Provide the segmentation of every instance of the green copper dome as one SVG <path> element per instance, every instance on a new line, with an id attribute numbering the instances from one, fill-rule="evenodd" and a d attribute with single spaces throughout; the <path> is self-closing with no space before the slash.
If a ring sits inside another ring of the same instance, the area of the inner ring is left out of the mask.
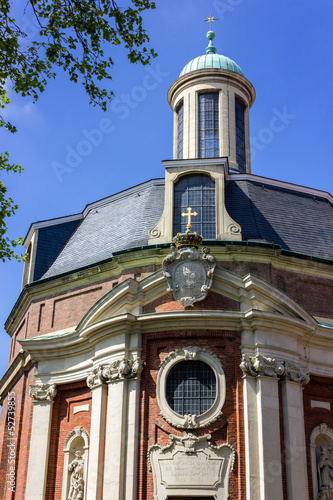
<path id="1" fill-rule="evenodd" d="M 206 54 L 201 56 L 197 57 L 189 62 L 183 69 L 179 75 L 180 77 L 193 71 L 204 69 L 225 69 L 239 74 L 244 76 L 241 69 L 234 61 L 227 57 L 216 53 L 217 50 L 212 41 L 215 37 L 215 33 L 213 31 L 209 31 L 206 35 L 209 41 L 209 44 L 206 49 Z"/>

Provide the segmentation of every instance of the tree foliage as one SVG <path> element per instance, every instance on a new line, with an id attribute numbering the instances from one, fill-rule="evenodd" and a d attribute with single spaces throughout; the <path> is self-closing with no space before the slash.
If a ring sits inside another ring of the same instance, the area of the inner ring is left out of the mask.
<path id="1" fill-rule="evenodd" d="M 22 14 L 26 15 L 30 12 L 39 27 L 39 33 L 36 40 L 29 41 L 21 23 L 13 18 L 11 0 L 0 0 L 0 126 L 13 134 L 16 130 L 15 126 L 4 118 L 1 110 L 10 103 L 7 91 L 8 82 L 12 87 L 12 91 L 22 96 L 30 96 L 36 101 L 46 87 L 48 81 L 55 78 L 57 69 L 61 68 L 73 82 L 82 84 L 89 97 L 89 102 L 100 107 L 105 111 L 114 94 L 103 86 L 104 81 L 112 79 L 111 70 L 114 63 L 111 56 L 105 54 L 105 49 L 113 45 L 121 45 L 126 49 L 130 63 L 139 62 L 145 66 L 156 54 L 153 49 L 148 49 L 149 37 L 143 26 L 142 11 L 155 8 L 155 3 L 149 0 L 128 0 L 126 7 L 119 7 L 114 0 L 28 0 Z M 17 207 L 11 198 L 5 198 L 6 189 L 2 181 L 0 187 L 0 259 L 17 257 L 13 248 L 22 240 L 12 241 L 5 237 L 6 229 L 5 219 L 14 214 Z M 9 163 L 8 153 L 2 153 L 0 157 L 0 172 L 21 172 L 21 167 Z"/>

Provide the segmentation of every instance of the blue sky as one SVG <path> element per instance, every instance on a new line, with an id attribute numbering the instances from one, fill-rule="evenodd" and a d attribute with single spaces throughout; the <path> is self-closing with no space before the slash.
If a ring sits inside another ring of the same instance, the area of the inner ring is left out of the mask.
<path id="1" fill-rule="evenodd" d="M 218 52 L 235 60 L 256 89 L 257 97 L 250 113 L 250 121 L 253 152 L 252 173 L 315 188 L 333 193 L 332 156 L 332 124 L 333 38 L 332 33 L 333 3 L 326 0 L 282 0 L 278 2 L 271 0 L 171 0 L 165 1 L 157 0 L 157 9 L 144 15 L 145 24 L 151 38 L 151 45 L 159 54 L 149 68 L 129 64 L 122 47 L 106 48 L 114 57 L 115 63 L 111 85 L 118 101 L 105 113 L 91 106 L 81 86 L 73 84 L 60 72 L 58 78 L 51 83 L 35 105 L 30 99 L 13 97 L 6 116 L 19 128 L 14 136 L 0 130 L 1 151 L 8 150 L 13 161 L 22 165 L 25 170 L 20 176 L 13 174 L 4 178 L 10 194 L 19 205 L 16 216 L 8 223 L 10 237 L 26 236 L 30 223 L 81 212 L 86 204 L 150 179 L 164 176 L 161 160 L 172 158 L 172 113 L 166 99 L 168 89 L 185 65 L 193 58 L 204 53 L 207 42 L 205 37 L 208 27 L 202 20 L 212 13 L 219 20 L 214 23 L 215 42 Z M 9 338 L 2 327 L 20 292 L 23 265 L 15 262 L 0 263 L 1 288 L 0 313 L 0 376 L 5 372 L 8 357 Z M 23 22 L 30 37 L 37 36 L 30 10 L 23 15 L 25 3 L 20 0 L 15 4 L 17 21 Z M 283 115 L 283 126 L 278 133 L 271 129 L 272 118 Z"/>

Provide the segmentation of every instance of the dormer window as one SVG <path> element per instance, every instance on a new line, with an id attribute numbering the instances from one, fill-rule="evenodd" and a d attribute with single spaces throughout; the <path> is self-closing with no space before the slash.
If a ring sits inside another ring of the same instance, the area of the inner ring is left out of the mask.
<path id="1" fill-rule="evenodd" d="M 188 206 L 192 208 L 192 212 L 197 212 L 196 216 L 192 218 L 192 230 L 203 236 L 206 239 L 216 239 L 216 233 L 215 183 L 210 176 L 202 174 L 182 176 L 176 183 L 174 187 L 174 229 L 173 234 L 186 231 L 187 217 L 182 217 L 182 213 L 187 211 Z"/>
<path id="2" fill-rule="evenodd" d="M 206 158 L 219 157 L 219 93 L 205 93 L 199 95 L 199 158 Z"/>

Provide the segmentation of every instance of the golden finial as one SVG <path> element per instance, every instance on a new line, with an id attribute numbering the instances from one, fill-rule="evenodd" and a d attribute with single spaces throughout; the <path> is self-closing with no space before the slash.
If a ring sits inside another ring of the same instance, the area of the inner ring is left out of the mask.
<path id="1" fill-rule="evenodd" d="M 213 16 L 212 15 L 211 13 L 210 17 L 209 17 L 206 19 L 204 19 L 204 22 L 209 22 L 210 24 L 210 32 L 212 29 L 212 22 L 219 20 Z"/>
<path id="2" fill-rule="evenodd" d="M 187 216 L 188 218 L 187 226 L 186 226 L 188 230 L 192 228 L 191 221 L 191 216 L 196 216 L 198 215 L 197 212 L 192 212 L 192 211 L 191 207 L 188 207 L 187 212 L 182 213 L 182 216 L 185 217 Z"/>

